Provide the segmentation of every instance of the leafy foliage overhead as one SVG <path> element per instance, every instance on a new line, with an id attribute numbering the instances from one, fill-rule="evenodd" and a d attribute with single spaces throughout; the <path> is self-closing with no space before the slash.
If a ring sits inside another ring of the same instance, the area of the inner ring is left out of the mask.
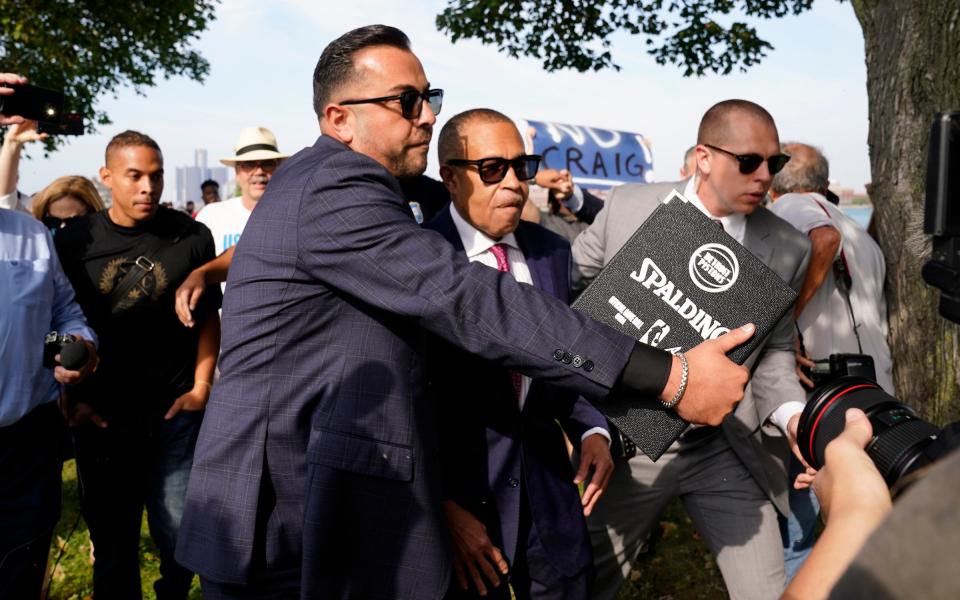
<path id="1" fill-rule="evenodd" d="M 89 124 L 110 124 L 107 113 L 96 109 L 96 100 L 106 93 L 117 95 L 120 86 L 131 86 L 140 95 L 146 87 L 154 86 L 157 77 L 185 76 L 200 81 L 209 71 L 209 64 L 190 46 L 214 18 L 214 8 L 219 0 L 166 0 L 162 2 L 116 2 L 109 0 L 52 0 L 44 3 L 33 0 L 0 0 L 0 70 L 26 75 L 34 85 L 64 91 L 67 97 L 67 110 L 81 113 Z"/>
<path id="2" fill-rule="evenodd" d="M 538 58 L 549 71 L 567 68 L 583 71 L 610 68 L 619 69 L 610 51 L 612 35 L 621 31 L 645 36 L 649 52 L 659 64 L 674 64 L 682 68 L 686 76 L 713 73 L 729 74 L 735 67 L 742 71 L 759 62 L 773 46 L 758 36 L 755 28 L 737 19 L 743 16 L 768 19 L 801 13 L 811 7 L 813 0 L 451 0 L 436 20 L 438 28 L 454 40 L 475 38 L 515 57 L 522 55 Z"/>

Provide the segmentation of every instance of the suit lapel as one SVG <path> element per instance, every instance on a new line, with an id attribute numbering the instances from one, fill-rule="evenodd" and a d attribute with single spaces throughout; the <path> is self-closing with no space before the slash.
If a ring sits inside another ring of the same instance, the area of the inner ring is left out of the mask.
<path id="1" fill-rule="evenodd" d="M 743 245 L 762 262 L 769 266 L 771 262 L 774 249 L 770 244 L 768 240 L 770 233 L 769 229 L 763 226 L 760 220 L 758 213 L 756 212 L 746 216 L 746 222 Z"/>
<path id="2" fill-rule="evenodd" d="M 522 222 L 520 227 L 516 230 L 514 234 L 520 249 L 523 253 L 535 287 L 554 296 L 559 297 L 553 276 L 552 253 L 545 253 L 529 245 L 530 241 L 525 234 Z"/>
<path id="3" fill-rule="evenodd" d="M 440 211 L 430 223 L 428 227 L 436 231 L 445 237 L 455 248 L 459 253 L 465 253 L 465 249 L 461 238 L 449 210 L 454 210 L 453 206 L 448 206 Z"/>

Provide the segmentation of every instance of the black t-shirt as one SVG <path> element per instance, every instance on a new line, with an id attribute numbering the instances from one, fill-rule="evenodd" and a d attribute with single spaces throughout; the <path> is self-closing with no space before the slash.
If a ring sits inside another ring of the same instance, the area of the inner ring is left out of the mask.
<path id="1" fill-rule="evenodd" d="M 193 388 L 199 324 L 218 309 L 222 299 L 220 285 L 209 285 L 195 313 L 196 327 L 188 328 L 181 324 L 175 313 L 175 291 L 191 271 L 216 256 L 214 243 L 208 229 L 185 214 L 161 207 L 153 219 L 135 228 L 121 227 L 112 222 L 106 211 L 75 219 L 56 236 L 55 242 L 63 267 L 75 290 L 78 302 L 99 338 L 100 365 L 97 371 L 75 389 L 76 395 L 96 408 L 108 422 L 112 416 L 131 414 L 152 414 L 166 410 L 178 396 Z M 145 255 L 156 265 L 121 300 L 115 313 L 111 311 L 110 294 L 141 255 Z"/>

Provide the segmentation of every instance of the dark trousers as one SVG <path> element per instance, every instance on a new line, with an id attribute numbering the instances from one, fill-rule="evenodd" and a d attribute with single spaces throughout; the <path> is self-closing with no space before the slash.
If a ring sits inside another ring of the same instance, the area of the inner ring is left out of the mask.
<path id="1" fill-rule="evenodd" d="M 36 599 L 40 597 L 53 529 L 59 517 L 61 492 L 61 464 L 59 457 L 58 441 L 62 425 L 56 403 L 51 402 L 38 407 L 12 425 L 0 428 L 0 600 Z"/>
<path id="2" fill-rule="evenodd" d="M 253 577 L 254 581 L 246 585 L 236 584 L 224 584 L 209 580 L 201 576 L 200 580 L 204 600 L 301 600 L 301 573 L 299 568 L 285 571 L 259 575 Z"/>
<path id="3" fill-rule="evenodd" d="M 141 598 L 139 555 L 141 520 L 145 507 L 151 535 L 157 546 L 160 559 L 160 578 L 154 585 L 158 600 L 186 599 L 193 576 L 192 572 L 178 565 L 174 558 L 177 531 L 182 517 L 186 488 L 203 412 L 181 412 L 169 421 L 157 417 L 123 421 L 114 419 L 103 429 L 88 424 L 74 430 L 78 470 L 82 487 L 81 507 L 94 547 L 94 595 L 99 600 Z"/>
<path id="4" fill-rule="evenodd" d="M 507 576 L 501 576 L 500 585 L 495 588 L 487 582 L 487 596 L 480 596 L 471 582 L 469 590 L 465 591 L 460 588 L 455 578 L 451 576 L 451 585 L 443 600 L 511 600 L 511 588 L 516 600 L 585 600 L 589 597 L 592 580 L 594 575 L 591 565 L 571 577 L 564 576 L 555 569 L 550 561 L 533 524 L 527 496 L 524 492 L 521 504 L 521 513 L 519 522 L 517 551 Z"/>

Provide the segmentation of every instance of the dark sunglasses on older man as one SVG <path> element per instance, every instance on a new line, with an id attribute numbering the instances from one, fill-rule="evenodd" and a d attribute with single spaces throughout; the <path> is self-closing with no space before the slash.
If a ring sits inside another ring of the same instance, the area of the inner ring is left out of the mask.
<path id="1" fill-rule="evenodd" d="M 508 159 L 500 157 L 492 157 L 474 160 L 460 159 L 448 159 L 447 164 L 453 166 L 477 166 L 481 181 L 489 184 L 501 182 L 507 175 L 508 170 L 512 167 L 519 180 L 528 180 L 534 178 L 538 170 L 541 159 L 541 155 L 522 155 L 512 159 Z"/>
<path id="2" fill-rule="evenodd" d="M 765 160 L 767 162 L 770 175 L 774 175 L 781 171 L 790 159 L 790 156 L 783 154 L 778 154 L 765 158 L 758 154 L 753 153 L 744 155 L 736 154 L 727 150 L 708 144 L 703 144 L 704 146 L 728 155 L 737 160 L 741 174 L 750 174 L 756 171 Z"/>
<path id="3" fill-rule="evenodd" d="M 417 90 L 408 90 L 396 95 L 365 99 L 340 101 L 340 105 L 353 105 L 371 103 L 378 103 L 399 100 L 403 117 L 409 119 L 415 119 L 420 117 L 424 99 L 428 102 L 434 115 L 439 114 L 442 107 L 443 89 L 431 89 L 422 92 Z"/>

